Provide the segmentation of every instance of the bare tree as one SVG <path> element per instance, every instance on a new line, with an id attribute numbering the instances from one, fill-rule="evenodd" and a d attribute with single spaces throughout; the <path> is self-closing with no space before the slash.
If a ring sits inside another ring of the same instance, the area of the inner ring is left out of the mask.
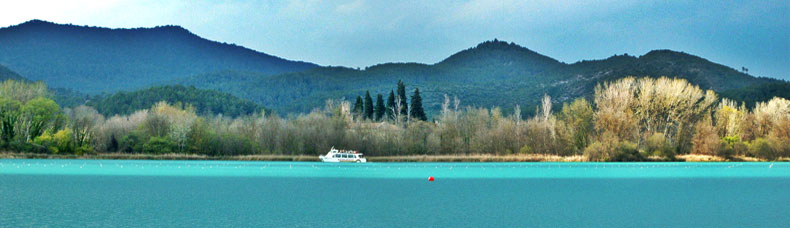
<path id="1" fill-rule="evenodd" d="M 395 123 L 399 125 L 401 123 L 402 119 L 402 114 L 400 110 L 402 110 L 402 105 L 401 98 L 398 96 L 396 96 L 395 99 L 395 103 L 393 107 L 392 108 Z"/>

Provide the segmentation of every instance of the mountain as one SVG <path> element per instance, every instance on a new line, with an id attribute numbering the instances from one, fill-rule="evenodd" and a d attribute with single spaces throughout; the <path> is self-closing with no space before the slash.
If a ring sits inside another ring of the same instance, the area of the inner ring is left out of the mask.
<path id="1" fill-rule="evenodd" d="M 222 114 L 228 116 L 238 116 L 251 114 L 264 110 L 261 106 L 253 102 L 235 97 L 228 94 L 212 90 L 204 90 L 186 86 L 176 85 L 174 86 L 160 86 L 129 92 L 120 92 L 107 96 L 95 98 L 87 103 L 88 106 L 93 106 L 100 113 L 106 116 L 110 116 L 118 114 L 129 114 L 135 111 L 149 108 L 158 102 L 162 101 L 166 101 L 171 104 L 191 105 L 197 113 L 204 114 Z"/>
<path id="2" fill-rule="evenodd" d="M 52 87 L 61 88 L 68 88 L 92 94 L 141 88 L 192 75 L 225 70 L 252 71 L 270 75 L 307 70 L 317 67 L 315 64 L 284 59 L 232 44 L 220 43 L 202 38 L 179 26 L 163 26 L 152 28 L 116 29 L 58 24 L 39 20 L 33 20 L 21 24 L 0 29 L 0 64 L 10 67 L 32 81 L 42 80 Z"/>
<path id="3" fill-rule="evenodd" d="M 498 106 L 510 111 L 517 103 L 529 115 L 544 94 L 550 95 L 557 104 L 579 97 L 591 97 L 597 84 L 629 76 L 663 76 L 684 78 L 704 89 L 712 89 L 719 92 L 770 83 L 784 83 L 775 79 L 753 77 L 733 69 L 690 54 L 668 50 L 651 51 L 642 56 L 617 55 L 603 60 L 582 61 L 571 64 L 566 64 L 515 44 L 495 40 L 482 43 L 472 48 L 456 53 L 436 64 L 402 63 L 391 63 L 376 65 L 361 70 L 341 67 L 321 67 L 305 71 L 270 76 L 265 74 L 252 72 L 227 71 L 191 76 L 170 83 L 192 85 L 200 88 L 215 89 L 257 102 L 284 112 L 305 112 L 321 105 L 327 99 L 345 98 L 349 100 L 370 90 L 372 94 L 380 93 L 385 95 L 394 89 L 397 81 L 402 80 L 406 83 L 408 93 L 412 93 L 415 87 L 419 87 L 423 98 L 423 103 L 427 111 L 434 112 L 440 108 L 444 94 L 458 97 L 464 105 L 489 107 Z"/>
<path id="4" fill-rule="evenodd" d="M 13 80 L 24 81 L 27 79 L 25 79 L 17 73 L 13 71 L 2 65 L 0 65 L 0 82 L 11 79 Z"/>
<path id="5" fill-rule="evenodd" d="M 411 63 L 384 63 L 360 69 L 341 67 L 322 67 L 311 63 L 290 61 L 235 45 L 215 42 L 201 38 L 178 26 L 164 26 L 152 28 L 114 29 L 56 24 L 35 20 L 18 25 L 0 29 L 0 64 L 10 67 L 28 79 L 45 81 L 51 88 L 62 88 L 60 103 L 79 104 L 92 100 L 87 95 L 139 89 L 162 85 L 190 85 L 197 88 L 218 90 L 284 113 L 309 111 L 322 105 L 326 99 L 352 98 L 362 95 L 368 90 L 373 94 L 388 94 L 400 79 L 405 82 L 410 93 L 418 86 L 421 91 L 424 106 L 429 115 L 439 109 L 445 94 L 458 97 L 464 105 L 489 107 L 498 106 L 508 111 L 518 104 L 529 115 L 544 94 L 550 95 L 557 104 L 579 97 L 591 97 L 597 84 L 629 76 L 663 76 L 683 78 L 705 89 L 712 89 L 718 92 L 733 91 L 774 83 L 780 85 L 787 82 L 768 78 L 758 78 L 691 54 L 669 50 L 655 50 L 640 56 L 618 55 L 599 60 L 588 60 L 567 64 L 516 44 L 497 40 L 487 41 L 456 53 L 435 64 Z M 746 100 L 748 96 L 733 96 L 737 99 Z M 759 95 L 770 96 L 782 91 Z"/>

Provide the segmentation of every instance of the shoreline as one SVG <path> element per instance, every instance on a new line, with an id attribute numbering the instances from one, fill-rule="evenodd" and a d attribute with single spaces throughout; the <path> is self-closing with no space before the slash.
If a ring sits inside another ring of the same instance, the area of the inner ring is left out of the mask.
<path id="1" fill-rule="evenodd" d="M 320 161 L 317 156 L 305 155 L 246 155 L 224 156 L 214 156 L 190 154 L 144 154 L 122 153 L 101 153 L 97 154 L 75 155 L 41 154 L 33 153 L 1 152 L 0 159 L 78 159 L 101 160 L 210 160 L 233 161 L 311 161 L 316 162 Z M 523 155 L 413 155 L 391 156 L 367 156 L 368 162 L 591 162 L 581 155 L 566 156 L 537 154 L 525 154 Z M 651 157 L 645 162 L 763 162 L 768 161 L 752 157 L 737 156 L 730 159 L 709 155 L 688 154 L 676 156 L 676 160 L 669 160 L 659 157 Z M 780 158 L 775 162 L 789 162 L 790 158 Z"/>

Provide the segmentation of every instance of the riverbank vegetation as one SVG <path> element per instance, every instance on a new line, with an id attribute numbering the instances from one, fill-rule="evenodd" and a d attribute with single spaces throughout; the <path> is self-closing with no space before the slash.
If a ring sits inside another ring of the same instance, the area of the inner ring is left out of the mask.
<path id="1" fill-rule="evenodd" d="M 779 160 L 790 156 L 790 100 L 778 98 L 756 103 L 753 109 L 726 99 L 720 99 L 713 91 L 704 91 L 682 79 L 631 77 L 598 85 L 591 101 L 582 98 L 563 104 L 561 110 L 552 110 L 552 99 L 545 95 L 534 116 L 524 117 L 518 105 L 513 113 L 506 115 L 498 108 L 462 107 L 460 99 L 445 96 L 441 111 L 430 120 L 418 112 L 419 93 L 416 89 L 409 105 L 405 100 L 405 92 L 391 93 L 385 105 L 382 96 L 377 96 L 375 106 L 369 93 L 353 110 L 348 100 L 328 100 L 323 107 L 306 114 L 293 114 L 284 117 L 262 111 L 236 117 L 221 115 L 198 115 L 192 105 L 159 102 L 147 109 L 138 110 L 127 115 L 104 116 L 88 105 L 61 109 L 51 98 L 43 83 L 27 83 L 9 80 L 0 84 L 0 146 L 3 150 L 41 154 L 81 156 L 95 154 L 182 154 L 211 157 L 266 156 L 314 156 L 324 153 L 331 147 L 353 149 L 374 157 L 411 157 L 430 156 L 434 158 L 479 156 L 514 157 L 545 156 L 570 157 L 594 161 L 628 161 L 673 160 L 689 154 L 736 160 L 740 157 L 755 157 L 767 160 Z"/>

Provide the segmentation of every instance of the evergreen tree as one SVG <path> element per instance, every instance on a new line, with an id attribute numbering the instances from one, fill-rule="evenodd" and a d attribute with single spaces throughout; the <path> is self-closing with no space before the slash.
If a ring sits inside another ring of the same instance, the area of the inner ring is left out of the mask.
<path id="1" fill-rule="evenodd" d="M 118 150 L 118 142 L 114 134 L 112 134 L 111 137 L 110 144 L 107 149 L 108 152 L 117 152 Z"/>
<path id="2" fill-rule="evenodd" d="M 391 90 L 391 91 L 388 97 L 386 107 L 386 112 L 385 110 L 386 115 L 389 120 L 393 120 L 394 119 L 394 115 L 393 111 L 395 106 L 395 98 L 394 91 Z"/>
<path id="3" fill-rule="evenodd" d="M 403 82 L 399 80 L 398 82 L 397 91 L 398 96 L 400 99 L 401 109 L 400 111 L 401 115 L 408 115 L 408 105 L 406 95 L 405 86 Z"/>
<path id="4" fill-rule="evenodd" d="M 377 94 L 376 104 L 375 109 L 375 120 L 377 121 L 381 121 L 383 116 L 384 116 L 386 109 L 384 105 L 383 97 L 381 94 Z"/>
<path id="5" fill-rule="evenodd" d="M 369 91 L 366 91 L 366 94 L 364 100 L 364 118 L 367 119 L 373 119 L 374 117 L 374 110 L 372 98 L 370 95 Z"/>
<path id="6" fill-rule="evenodd" d="M 426 122 L 427 118 L 422 106 L 422 99 L 419 93 L 419 89 L 417 88 L 414 93 L 414 94 L 411 98 L 411 105 L 412 107 L 410 111 L 410 117 L 418 119 Z"/>
<path id="7" fill-rule="evenodd" d="M 361 97 L 359 96 L 357 96 L 356 101 L 352 109 L 352 114 L 357 117 L 361 116 L 363 111 L 363 102 Z"/>

